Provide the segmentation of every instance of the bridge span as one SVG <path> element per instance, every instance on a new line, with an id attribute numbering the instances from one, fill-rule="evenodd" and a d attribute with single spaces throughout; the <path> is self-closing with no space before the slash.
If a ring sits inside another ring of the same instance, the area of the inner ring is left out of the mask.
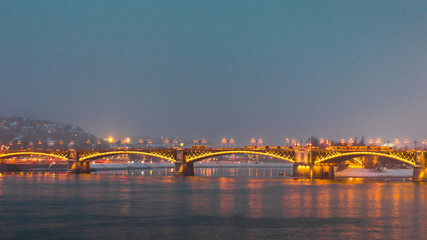
<path id="1" fill-rule="evenodd" d="M 68 161 L 67 173 L 86 173 L 90 172 L 90 163 L 104 157 L 125 154 L 131 154 L 142 155 L 160 158 L 175 163 L 174 174 L 178 176 L 194 176 L 194 163 L 209 158 L 223 155 L 240 154 L 260 155 L 267 156 L 288 162 L 293 163 L 293 177 L 300 178 L 334 178 L 334 165 L 344 161 L 367 156 L 372 156 L 395 160 L 413 166 L 414 170 L 413 175 L 413 181 L 427 181 L 426 151 L 416 150 L 393 150 L 389 148 L 379 147 L 345 147 L 311 148 L 269 147 L 217 148 L 198 147 L 176 149 L 170 148 L 150 148 L 128 149 L 80 149 L 58 150 L 31 150 L 9 151 L 0 151 L 0 162 L 14 157 L 34 155 L 46 156 Z"/>

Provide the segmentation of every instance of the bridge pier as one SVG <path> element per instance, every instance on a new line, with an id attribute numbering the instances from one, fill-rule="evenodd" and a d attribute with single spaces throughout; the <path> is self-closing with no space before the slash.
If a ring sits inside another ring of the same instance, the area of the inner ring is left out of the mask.
<path id="1" fill-rule="evenodd" d="M 310 175 L 311 169 L 311 165 L 307 164 L 304 164 L 294 163 L 292 173 L 292 177 L 297 178 L 310 178 L 311 174 Z"/>
<path id="2" fill-rule="evenodd" d="M 177 176 L 194 176 L 194 163 L 192 162 L 186 162 L 184 150 L 177 150 L 176 156 L 175 160 L 176 159 L 174 170 L 174 175 Z"/>
<path id="3" fill-rule="evenodd" d="M 335 177 L 334 170 L 334 166 L 322 165 L 316 165 L 312 167 L 311 173 L 311 177 L 314 178 L 333 178 Z"/>
<path id="4" fill-rule="evenodd" d="M 293 167 L 292 176 L 292 177 L 297 178 L 335 178 L 334 167 L 335 166 L 321 165 L 301 164 L 295 163 Z"/>
<path id="5" fill-rule="evenodd" d="M 79 161 L 79 158 L 77 152 L 74 150 L 69 153 L 69 158 L 68 162 L 67 173 L 89 173 L 90 171 L 90 163 L 88 162 L 83 162 Z"/>
<path id="6" fill-rule="evenodd" d="M 424 152 L 417 152 L 416 155 L 416 166 L 414 166 L 413 170 L 413 174 L 412 181 L 415 182 L 427 182 L 427 172 L 426 153 Z"/>
<path id="7" fill-rule="evenodd" d="M 89 162 L 82 162 L 73 160 L 69 160 L 68 162 L 67 173 L 89 173 L 90 171 L 90 166 Z"/>
<path id="8" fill-rule="evenodd" d="M 335 178 L 334 170 L 334 166 L 324 165 L 315 165 L 311 150 L 295 150 L 295 161 L 292 173 L 292 177 L 297 178 Z"/>

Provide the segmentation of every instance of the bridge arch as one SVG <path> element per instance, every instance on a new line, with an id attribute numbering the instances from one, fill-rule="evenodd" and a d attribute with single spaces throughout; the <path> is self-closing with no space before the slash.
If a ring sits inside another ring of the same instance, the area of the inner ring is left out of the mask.
<path id="1" fill-rule="evenodd" d="M 285 157 L 277 154 L 274 154 L 270 152 L 262 152 L 246 150 L 235 150 L 233 151 L 225 151 L 211 152 L 202 154 L 192 157 L 186 159 L 187 164 L 188 163 L 195 162 L 203 160 L 207 158 L 224 155 L 239 154 L 249 154 L 267 156 L 279 159 L 293 163 L 295 162 L 295 160 L 289 157 Z"/>
<path id="2" fill-rule="evenodd" d="M 0 154 L 0 159 L 5 159 L 10 157 L 14 157 L 30 155 L 34 155 L 51 157 L 63 160 L 68 160 L 67 154 L 54 154 L 50 153 L 34 152 L 13 152 L 15 153 L 10 153 Z"/>
<path id="3" fill-rule="evenodd" d="M 173 157 L 173 156 L 164 155 L 157 153 L 144 152 L 136 151 L 113 151 L 109 152 L 100 152 L 81 157 L 79 160 L 81 162 L 89 162 L 98 159 L 102 157 L 115 156 L 113 155 L 131 154 L 142 155 L 160 158 L 166 160 L 173 162 L 177 162 L 176 161 Z"/>
<path id="4" fill-rule="evenodd" d="M 354 158 L 366 156 L 379 156 L 395 160 L 414 166 L 416 165 L 415 157 L 414 153 L 413 156 L 407 156 L 407 158 L 406 159 L 404 155 L 399 154 L 395 154 L 376 152 L 348 152 L 344 153 L 339 153 L 319 159 L 315 160 L 313 164 L 332 163 L 336 163 L 348 160 Z"/>

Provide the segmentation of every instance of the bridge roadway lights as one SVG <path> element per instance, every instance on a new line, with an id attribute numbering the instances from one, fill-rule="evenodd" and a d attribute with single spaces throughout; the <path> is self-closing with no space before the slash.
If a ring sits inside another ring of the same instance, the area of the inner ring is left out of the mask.
<path id="1" fill-rule="evenodd" d="M 74 160 L 69 160 L 68 162 L 67 173 L 89 173 L 90 171 L 90 166 L 89 162 L 82 162 Z"/>
<path id="2" fill-rule="evenodd" d="M 335 174 L 334 173 L 334 167 L 332 166 L 315 165 L 307 164 L 295 163 L 293 167 L 292 176 L 292 177 L 297 178 L 334 178 Z"/>

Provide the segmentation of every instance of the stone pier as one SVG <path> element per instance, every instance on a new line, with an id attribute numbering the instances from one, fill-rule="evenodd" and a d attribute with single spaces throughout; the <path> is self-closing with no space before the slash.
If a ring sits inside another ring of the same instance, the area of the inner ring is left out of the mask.
<path id="1" fill-rule="evenodd" d="M 427 182 L 427 172 L 426 153 L 424 152 L 418 152 L 417 154 L 416 161 L 417 165 L 415 167 L 414 165 L 412 181 L 417 182 Z"/>
<path id="2" fill-rule="evenodd" d="M 312 159 L 312 154 L 310 150 L 306 149 L 300 150 L 295 150 L 295 158 L 296 160 L 294 164 L 292 173 L 292 177 L 297 178 L 335 178 L 334 170 L 334 166 L 324 165 L 314 165 L 314 159 Z"/>
<path id="3" fill-rule="evenodd" d="M 79 161 L 79 157 L 77 152 L 75 150 L 71 150 L 69 154 L 69 158 L 68 162 L 67 173 L 89 173 L 90 171 L 90 163 L 88 162 L 83 162 Z"/>
<path id="4" fill-rule="evenodd" d="M 194 164 L 193 162 L 187 163 L 189 162 L 186 162 L 185 154 L 183 150 L 177 150 L 176 155 L 176 160 L 174 170 L 174 175 L 177 176 L 194 176 Z"/>

